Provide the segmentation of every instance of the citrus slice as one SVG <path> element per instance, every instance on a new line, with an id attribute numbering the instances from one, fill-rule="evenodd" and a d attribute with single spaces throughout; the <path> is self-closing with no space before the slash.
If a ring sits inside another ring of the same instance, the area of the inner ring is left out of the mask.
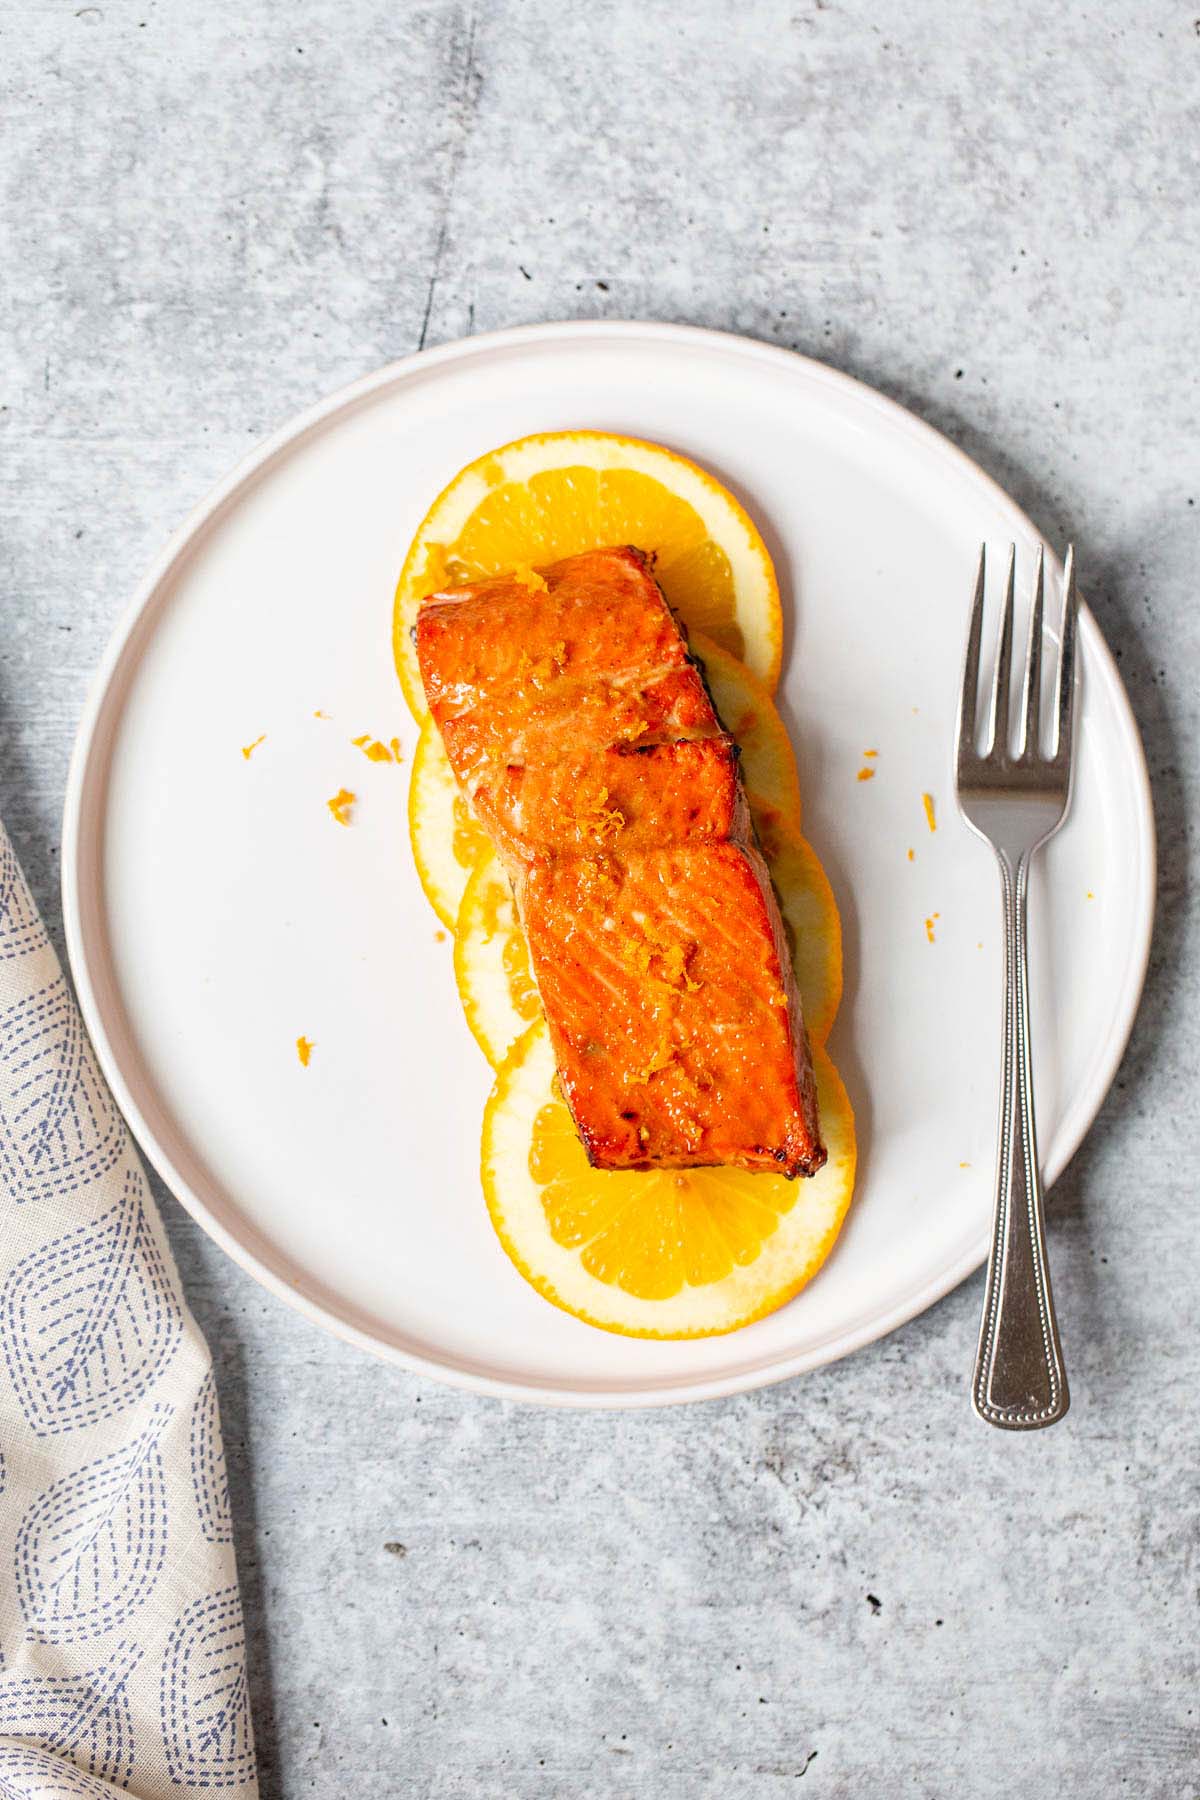
<path id="1" fill-rule="evenodd" d="M 454 966 L 459 995 L 469 1027 L 488 1061 L 498 1069 L 514 1042 L 542 1012 L 511 890 L 498 858 L 490 848 L 482 853 L 467 881 L 457 919 Z M 824 1044 L 836 1014 L 842 989 L 841 927 L 836 903 L 822 865 L 807 840 L 751 798 L 751 809 L 759 828 L 779 900 L 810 1040 Z"/>
<path id="2" fill-rule="evenodd" d="M 469 872 L 484 851 L 490 851 L 490 840 L 461 794 L 445 754 L 441 736 L 432 719 L 427 719 L 420 733 L 411 771 L 408 805 L 410 836 L 416 869 L 427 898 L 443 924 L 453 931 Z"/>
<path id="3" fill-rule="evenodd" d="M 756 830 L 775 885 L 801 1002 L 805 1026 L 812 1043 L 825 1044 L 841 1001 L 843 981 L 842 938 L 840 917 L 833 891 L 823 866 L 809 841 L 770 811 L 757 805 L 752 795 L 750 803 Z"/>
<path id="4" fill-rule="evenodd" d="M 597 1327 L 628 1336 L 687 1338 L 727 1333 L 780 1307 L 814 1277 L 836 1240 L 853 1192 L 856 1156 L 853 1113 L 838 1074 L 823 1049 L 813 1050 L 823 1133 L 830 1159 L 817 1176 L 801 1181 L 725 1168 L 618 1173 L 596 1171 L 588 1164 L 566 1105 L 554 1094 L 554 1063 L 545 1024 L 535 1024 L 518 1040 L 499 1072 L 483 1118 L 482 1184 L 492 1224 L 515 1267 L 545 1299 Z"/>
<path id="5" fill-rule="evenodd" d="M 466 883 L 455 929 L 454 972 L 466 1020 L 488 1063 L 497 1069 L 515 1040 L 542 1014 L 540 998 L 531 971 L 526 940 L 519 924 L 511 887 L 497 856 L 490 848 L 481 855 Z"/>
<path id="6" fill-rule="evenodd" d="M 400 575 L 394 609 L 394 649 L 398 673 L 411 710 L 420 721 L 427 710 L 411 635 L 420 599 L 436 589 L 501 573 L 520 564 L 543 565 L 584 550 L 629 543 L 656 555 L 655 575 L 687 626 L 703 632 L 747 664 L 772 692 L 779 677 L 782 642 L 782 615 L 775 570 L 759 532 L 740 503 L 706 471 L 663 446 L 595 431 L 567 431 L 529 436 L 485 454 L 462 470 L 435 500 L 414 537 Z"/>
<path id="7" fill-rule="evenodd" d="M 785 820 L 798 828 L 801 820 L 801 792 L 795 757 L 787 730 L 766 686 L 741 662 L 701 632 L 690 636 L 689 649 L 703 663 L 704 675 L 722 724 L 738 743 L 741 753 L 741 773 L 746 788 Z"/>

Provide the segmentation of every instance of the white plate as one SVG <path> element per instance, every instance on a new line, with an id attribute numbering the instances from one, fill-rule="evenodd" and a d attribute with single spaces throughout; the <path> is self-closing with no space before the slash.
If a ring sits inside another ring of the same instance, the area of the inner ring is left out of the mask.
<path id="1" fill-rule="evenodd" d="M 252 455 L 188 520 L 147 579 L 106 657 L 77 742 L 65 813 L 64 880 L 68 943 L 83 1010 L 110 1084 L 149 1156 L 182 1202 L 245 1268 L 312 1317 L 397 1362 L 482 1391 L 552 1403 L 647 1405 L 745 1390 L 838 1358 L 926 1308 L 979 1264 L 986 1249 L 998 1080 L 1001 956 L 997 881 L 989 853 L 959 824 L 949 784 L 949 750 L 966 611 L 979 541 L 1017 543 L 1023 579 L 1031 570 L 1035 529 L 995 485 L 939 435 L 860 384 L 775 347 L 677 326 L 571 324 L 513 331 L 441 348 L 372 375 L 293 422 Z M 775 554 L 789 613 L 782 702 L 799 756 L 807 831 L 827 864 L 843 913 L 848 983 L 832 1046 L 857 1110 L 861 1158 L 858 1194 L 840 1245 L 811 1288 L 775 1315 L 727 1338 L 676 1344 L 622 1340 L 560 1314 L 523 1283 L 492 1238 L 477 1179 L 479 1122 L 491 1079 L 457 1006 L 449 952 L 416 882 L 405 830 L 406 770 L 368 764 L 349 740 L 364 731 L 416 741 L 390 662 L 393 583 L 411 534 L 433 496 L 462 463 L 517 435 L 574 425 L 659 439 L 708 465 L 745 499 Z M 1125 1045 L 1141 988 L 1152 918 L 1154 848 L 1146 769 L 1126 696 L 1094 619 L 1081 624 L 1082 703 L 1075 808 L 1033 882 L 1033 985 L 1042 1158 L 1053 1181 L 1097 1113 Z M 323 804 L 343 783 L 361 796 L 351 829 L 338 829 Z M 317 1045 L 305 1070 L 292 1047 L 301 1033 Z M 873 781 L 857 781 L 867 748 L 878 750 Z M 936 796 L 937 834 L 925 825 L 923 792 Z M 249 763 L 239 748 L 267 734 Z"/>

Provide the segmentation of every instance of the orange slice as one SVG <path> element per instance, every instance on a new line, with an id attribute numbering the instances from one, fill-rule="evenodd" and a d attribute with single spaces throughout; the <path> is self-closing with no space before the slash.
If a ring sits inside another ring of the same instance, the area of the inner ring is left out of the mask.
<path id="1" fill-rule="evenodd" d="M 555 1097 L 553 1056 L 544 1024 L 535 1024 L 518 1040 L 499 1072 L 483 1118 L 482 1184 L 492 1224 L 514 1266 L 546 1300 L 598 1327 L 624 1335 L 659 1338 L 692 1338 L 727 1333 L 780 1307 L 812 1279 L 833 1247 L 853 1194 L 856 1154 L 853 1113 L 842 1083 L 824 1050 L 814 1049 L 823 1134 L 830 1155 L 818 1176 L 802 1181 L 726 1168 L 619 1173 L 591 1169 L 564 1102 Z"/>
<path id="2" fill-rule="evenodd" d="M 758 796 L 760 803 L 774 809 L 785 821 L 798 828 L 801 820 L 801 792 L 795 757 L 786 728 L 769 691 L 744 664 L 699 631 L 690 635 L 689 648 L 703 665 L 705 678 L 723 725 L 736 740 L 741 751 L 741 774 L 748 792 Z"/>
<path id="3" fill-rule="evenodd" d="M 467 880 L 457 920 L 454 965 L 457 986 L 467 1022 L 488 1061 L 497 1069 L 517 1039 L 542 1012 L 508 879 L 490 847 L 483 852 Z M 840 1002 L 842 983 L 841 927 L 837 907 L 825 872 L 810 844 L 797 832 L 768 813 L 760 832 L 778 894 L 810 1040 L 825 1042 Z M 750 804 L 757 822 L 763 812 L 752 796 Z"/>
<path id="4" fill-rule="evenodd" d="M 408 810 L 411 843 L 417 872 L 426 895 L 442 923 L 454 931 L 459 906 L 472 867 L 484 851 L 490 852 L 490 840 L 461 794 L 445 754 L 440 734 L 432 719 L 427 719 L 420 733 L 410 777 Z"/>
<path id="5" fill-rule="evenodd" d="M 842 996 L 843 966 L 841 921 L 833 891 L 821 861 L 807 838 L 751 797 L 750 804 L 756 830 L 776 888 L 808 1035 L 813 1043 L 824 1044 L 832 1028 Z"/>
<path id="6" fill-rule="evenodd" d="M 489 1063 L 497 1069 L 513 1043 L 543 1012 L 531 970 L 527 946 L 518 919 L 510 885 L 496 854 L 489 847 L 481 856 L 466 883 L 455 931 L 454 973 L 467 1024 Z"/>
<path id="7" fill-rule="evenodd" d="M 413 715 L 422 721 L 427 711 L 411 634 L 420 600 L 431 591 L 526 565 L 543 565 L 587 549 L 628 543 L 656 554 L 655 574 L 688 628 L 701 631 L 747 665 L 772 692 L 780 674 L 783 616 L 773 565 L 760 534 L 740 503 L 704 469 L 660 445 L 593 431 L 569 431 L 529 436 L 483 455 L 460 471 L 434 502 L 413 539 L 399 579 L 394 610 L 394 653 L 401 682 Z"/>

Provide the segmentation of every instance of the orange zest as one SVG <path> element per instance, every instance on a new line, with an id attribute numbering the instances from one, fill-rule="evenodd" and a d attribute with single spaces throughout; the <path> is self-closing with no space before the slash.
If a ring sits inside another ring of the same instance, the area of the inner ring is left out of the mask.
<path id="1" fill-rule="evenodd" d="M 393 749 L 379 739 L 374 739 L 370 733 L 365 733 L 351 740 L 353 747 L 359 748 L 369 761 L 377 763 L 390 763 L 400 760 L 398 740 L 392 739 Z"/>
<path id="2" fill-rule="evenodd" d="M 326 804 L 332 816 L 337 823 L 343 826 L 350 826 L 350 813 L 357 799 L 356 795 L 343 787 L 335 796 L 327 800 Z"/>

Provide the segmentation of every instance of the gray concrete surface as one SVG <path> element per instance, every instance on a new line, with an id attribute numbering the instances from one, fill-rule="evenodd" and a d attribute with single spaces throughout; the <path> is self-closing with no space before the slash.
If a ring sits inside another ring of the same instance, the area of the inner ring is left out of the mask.
<path id="1" fill-rule="evenodd" d="M 892 1339 L 827 1372 L 742 1400 L 650 1416 L 569 1416 L 486 1403 L 407 1378 L 338 1345 L 258 1290 L 164 1197 L 189 1296 L 215 1348 L 235 1485 L 264 1795 L 569 1796 L 573 1800 L 891 1796 L 1179 1796 L 1199 1794 L 1195 1097 L 1198 955 L 1187 869 L 1197 783 L 1198 324 L 1200 19 L 1182 4 L 934 0 L 585 0 L 394 0 L 0 1 L 3 280 L 0 286 L 0 804 L 46 911 L 56 921 L 59 821 L 68 753 L 89 675 L 135 579 L 179 516 L 253 439 L 329 389 L 421 344 L 524 320 L 581 316 L 687 319 L 793 345 L 876 383 L 949 433 L 1010 488 L 1054 541 L 1080 540 L 1084 585 L 1120 658 L 1151 761 L 1161 845 L 1159 923 L 1147 1002 L 1110 1104 L 1053 1199 L 1053 1254 L 1076 1403 L 1062 1429 L 1026 1440 L 987 1433 L 970 1418 L 963 1385 L 981 1297 L 977 1280 Z"/>

